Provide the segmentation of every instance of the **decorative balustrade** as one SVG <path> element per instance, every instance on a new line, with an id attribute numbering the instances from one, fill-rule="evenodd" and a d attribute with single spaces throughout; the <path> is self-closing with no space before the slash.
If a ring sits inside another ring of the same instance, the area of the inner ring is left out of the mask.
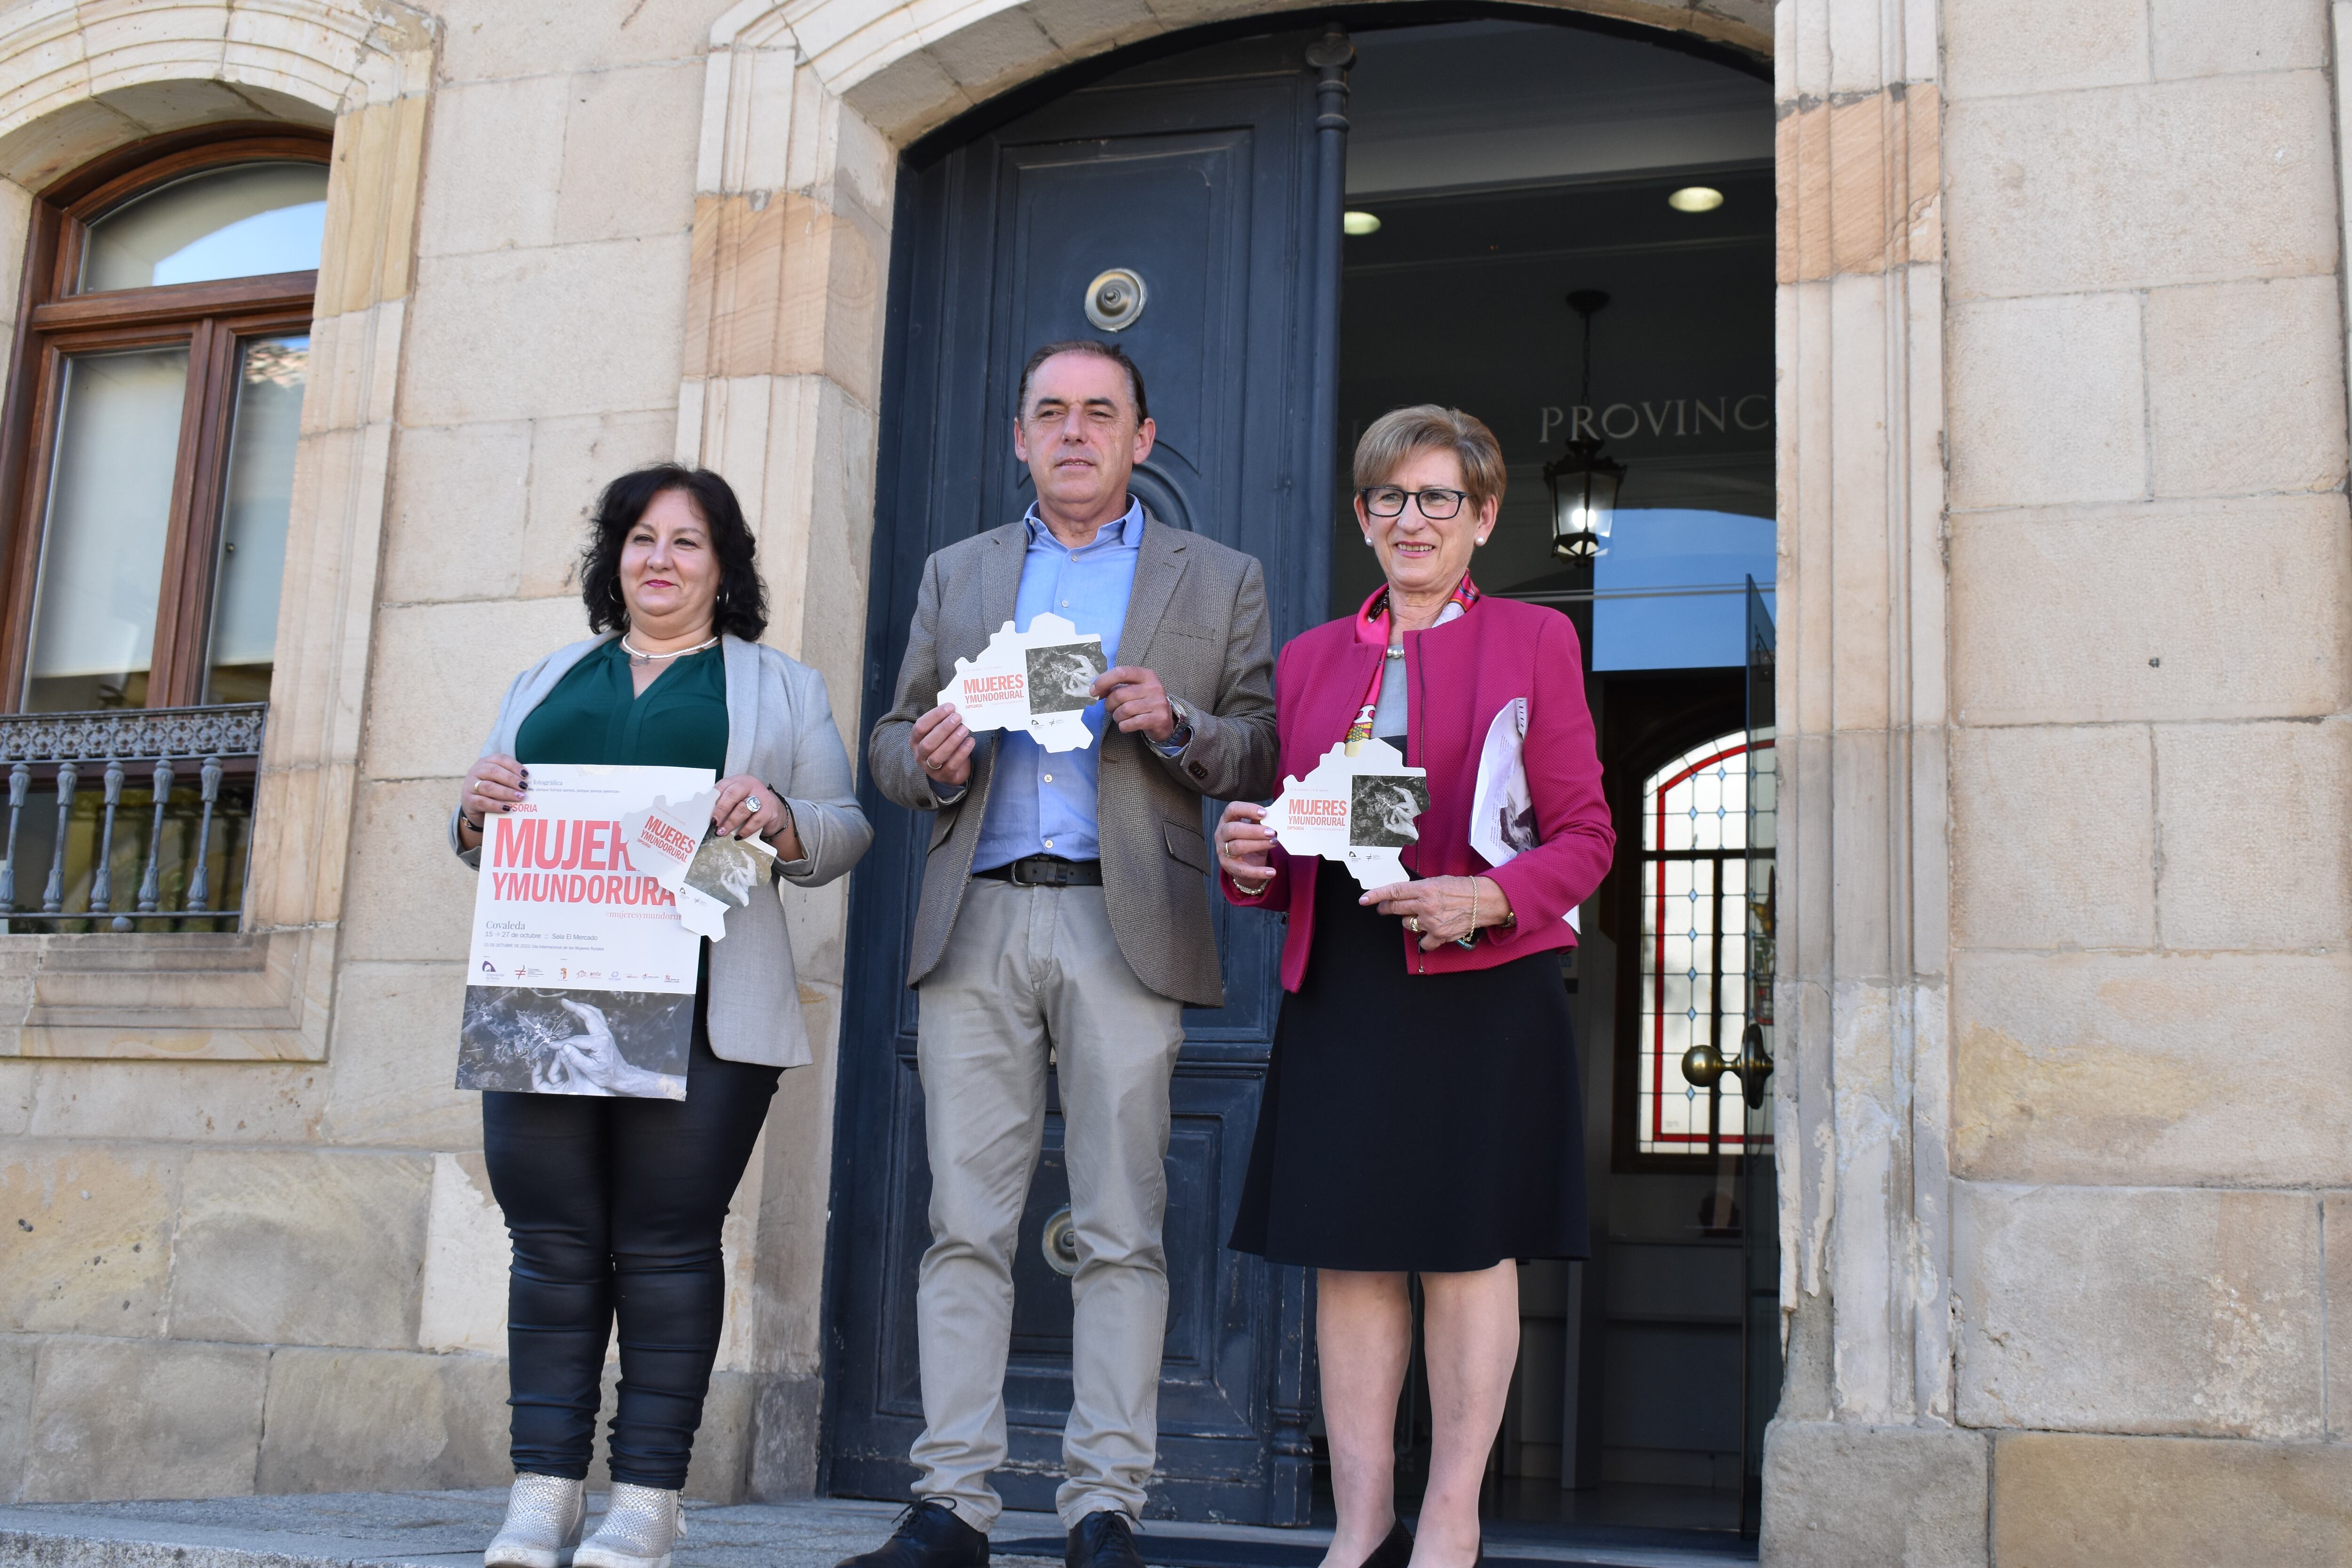
<path id="1" fill-rule="evenodd" d="M 235 930 L 240 913 L 250 837 L 253 783 L 263 738 L 267 703 L 176 709 L 131 709 L 65 713 L 0 715 L 0 763 L 9 764 L 6 858 L 0 861 L 0 931 Z M 46 870 L 37 909 L 20 908 L 21 868 Z M 117 889 L 135 884 L 135 896 Z"/>

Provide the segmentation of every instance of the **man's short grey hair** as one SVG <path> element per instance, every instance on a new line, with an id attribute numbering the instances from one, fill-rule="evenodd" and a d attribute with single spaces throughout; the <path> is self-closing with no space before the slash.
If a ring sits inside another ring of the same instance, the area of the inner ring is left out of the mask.
<path id="1" fill-rule="evenodd" d="M 1048 359 L 1066 353 L 1087 354 L 1108 360 L 1125 369 L 1129 384 L 1139 425 L 1149 416 L 1144 381 L 1139 367 L 1118 345 L 1095 340 L 1070 340 L 1046 343 L 1032 353 L 1024 367 L 1018 385 L 1016 419 L 1025 419 L 1028 393 L 1036 370 Z"/>

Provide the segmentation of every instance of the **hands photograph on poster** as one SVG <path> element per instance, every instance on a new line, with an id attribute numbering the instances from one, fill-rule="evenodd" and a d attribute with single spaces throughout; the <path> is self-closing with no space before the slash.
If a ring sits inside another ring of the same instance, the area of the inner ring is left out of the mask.
<path id="1" fill-rule="evenodd" d="M 462 1088 L 518 1092 L 684 1099 L 686 1087 L 684 1054 L 670 1047 L 683 1031 L 690 1037 L 694 997 L 690 994 L 616 992 L 597 994 L 594 1000 L 556 988 L 468 986 L 461 1027 Z"/>
<path id="2" fill-rule="evenodd" d="M 1399 847 L 1416 842 L 1418 835 L 1413 822 L 1428 803 L 1425 781 L 1411 777 L 1358 774 L 1350 780 L 1349 844 L 1354 847 Z"/>
<path id="3" fill-rule="evenodd" d="M 688 931 L 717 942 L 726 937 L 725 917 L 730 910 L 747 908 L 757 890 L 767 884 L 777 858 L 773 848 L 757 837 L 740 838 L 719 833 L 703 840 L 675 891 L 679 920 Z"/>
<path id="4" fill-rule="evenodd" d="M 1033 714 L 1079 711 L 1094 703 L 1093 683 L 1108 669 L 1099 642 L 1064 644 L 1027 648 L 1026 657 L 1030 709 Z"/>

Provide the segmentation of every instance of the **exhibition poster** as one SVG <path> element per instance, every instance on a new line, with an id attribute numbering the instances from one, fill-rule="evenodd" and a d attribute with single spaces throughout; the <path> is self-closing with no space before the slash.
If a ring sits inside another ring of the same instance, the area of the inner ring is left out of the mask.
<path id="1" fill-rule="evenodd" d="M 456 1086 L 467 1089 L 685 1099 L 700 940 L 681 922 L 675 896 L 653 871 L 633 863 L 622 819 L 643 816 L 655 804 L 705 798 L 716 781 L 709 769 L 536 763 L 526 800 L 485 821 Z M 683 828 L 698 845 L 709 816 L 706 797 L 700 820 Z"/>

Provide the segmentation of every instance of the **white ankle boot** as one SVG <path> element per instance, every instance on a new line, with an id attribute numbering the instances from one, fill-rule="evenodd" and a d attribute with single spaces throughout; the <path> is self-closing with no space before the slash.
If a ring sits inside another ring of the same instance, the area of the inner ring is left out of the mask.
<path id="1" fill-rule="evenodd" d="M 685 1533 L 678 1492 L 615 1481 L 613 1486 L 606 1511 L 595 1533 L 580 1545 L 573 1559 L 574 1568 L 670 1568 L 676 1538 Z"/>
<path id="2" fill-rule="evenodd" d="M 569 1568 L 581 1538 L 583 1519 L 584 1482 L 535 1473 L 518 1473 L 513 1483 L 505 1522 L 484 1553 L 485 1568 Z"/>

